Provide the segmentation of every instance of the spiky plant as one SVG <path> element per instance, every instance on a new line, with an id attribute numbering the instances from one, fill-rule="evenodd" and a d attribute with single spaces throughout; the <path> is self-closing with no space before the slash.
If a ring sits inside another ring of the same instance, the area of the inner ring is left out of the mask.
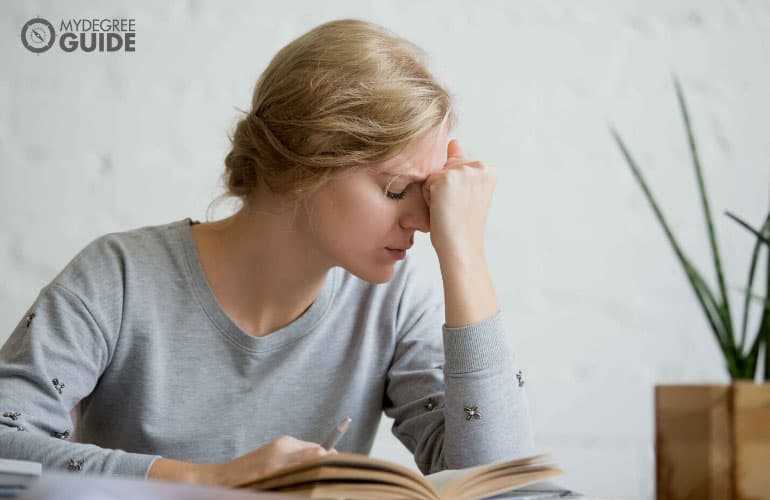
<path id="1" fill-rule="evenodd" d="M 679 261 L 706 317 L 716 340 L 724 356 L 731 379 L 755 379 L 760 351 L 765 353 L 764 373 L 759 378 L 770 381 L 770 319 L 770 212 L 758 230 L 732 214 L 726 214 L 753 233 L 756 238 L 747 282 L 739 343 L 736 339 L 720 256 L 700 161 L 683 92 L 679 81 L 675 76 L 674 85 L 686 131 L 702 207 L 704 213 L 718 284 L 718 293 L 714 293 L 694 264 L 687 258 L 672 232 L 639 168 L 617 131 L 611 126 L 610 131 L 644 193 Z M 761 318 L 757 333 L 749 347 L 746 343 L 747 319 L 753 296 L 752 289 L 760 251 L 763 244 L 768 245 L 766 266 L 767 274 L 765 297 L 759 297 L 758 302 L 762 305 Z"/>

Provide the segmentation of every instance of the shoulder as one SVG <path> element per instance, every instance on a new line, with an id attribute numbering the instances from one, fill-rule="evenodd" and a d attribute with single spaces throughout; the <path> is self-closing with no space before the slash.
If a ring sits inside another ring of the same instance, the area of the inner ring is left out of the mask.
<path id="1" fill-rule="evenodd" d="M 62 286 L 82 297 L 94 296 L 103 293 L 105 289 L 114 291 L 122 287 L 128 274 L 141 273 L 143 269 L 156 267 L 178 253 L 178 235 L 184 224 L 190 224 L 186 219 L 163 225 L 147 226 L 126 231 L 106 234 L 95 239 L 86 245 L 65 267 L 50 284 Z"/>

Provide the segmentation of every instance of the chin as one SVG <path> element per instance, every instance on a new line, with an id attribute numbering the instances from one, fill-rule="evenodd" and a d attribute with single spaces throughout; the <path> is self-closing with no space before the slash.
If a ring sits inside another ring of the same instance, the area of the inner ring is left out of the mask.
<path id="1" fill-rule="evenodd" d="M 358 265 L 354 264 L 350 265 L 340 265 L 346 270 L 360 279 L 371 284 L 380 284 L 385 283 L 391 280 L 395 273 L 395 267 L 393 263 L 386 264 L 380 263 L 375 265 L 363 263 L 358 263 Z"/>

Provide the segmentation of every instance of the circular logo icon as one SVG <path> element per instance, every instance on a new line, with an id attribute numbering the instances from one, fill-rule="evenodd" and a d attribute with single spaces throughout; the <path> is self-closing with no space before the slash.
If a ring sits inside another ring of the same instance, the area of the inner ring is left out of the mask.
<path id="1" fill-rule="evenodd" d="M 54 44 L 55 36 L 54 26 L 47 20 L 43 18 L 34 18 L 25 23 L 21 31 L 21 39 L 24 46 L 29 50 L 35 53 L 41 53 L 47 51 Z"/>

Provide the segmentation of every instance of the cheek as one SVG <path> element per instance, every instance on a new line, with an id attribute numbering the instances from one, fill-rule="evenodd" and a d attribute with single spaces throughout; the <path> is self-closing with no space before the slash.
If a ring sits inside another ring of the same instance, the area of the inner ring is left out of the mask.
<path id="1" fill-rule="evenodd" d="M 367 235 L 371 237 L 381 237 L 393 224 L 396 219 L 395 203 L 391 202 L 379 192 L 368 196 L 360 193 L 351 199 L 349 204 L 344 209 L 351 228 L 355 228 L 357 235 Z"/>
<path id="2" fill-rule="evenodd" d="M 353 238 L 356 244 L 363 245 L 371 244 L 380 245 L 398 219 L 395 204 L 378 191 L 365 193 L 363 189 L 350 192 L 338 194 L 332 204 L 328 204 L 322 221 L 328 235 L 334 239 L 344 237 L 348 245 Z"/>

